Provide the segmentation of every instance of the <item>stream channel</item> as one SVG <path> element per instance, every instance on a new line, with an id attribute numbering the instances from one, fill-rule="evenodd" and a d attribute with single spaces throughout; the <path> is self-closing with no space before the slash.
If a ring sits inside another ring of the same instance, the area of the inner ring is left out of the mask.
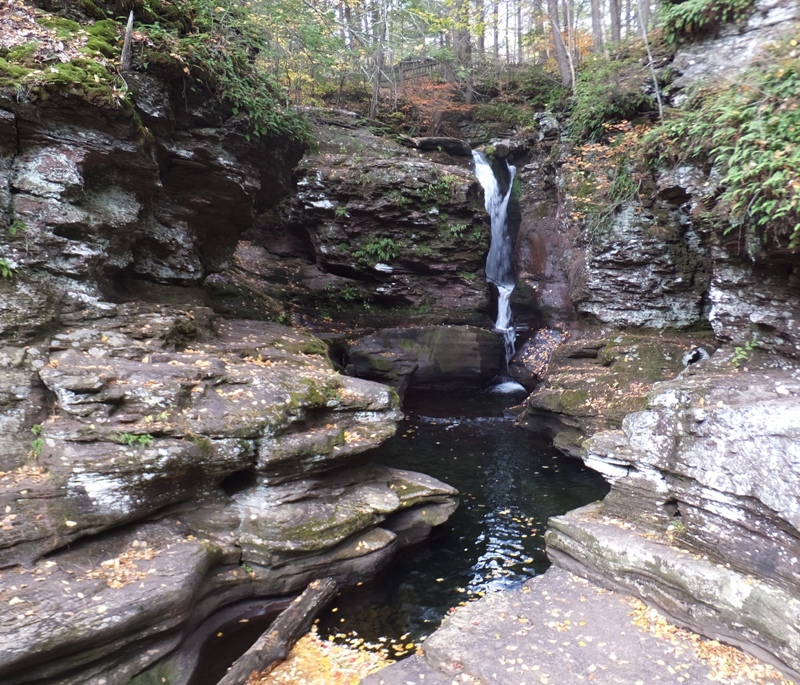
<path id="1" fill-rule="evenodd" d="M 448 523 L 427 543 L 410 551 L 374 583 L 340 597 L 319 622 L 319 634 L 344 642 L 356 639 L 389 645 L 417 643 L 435 630 L 451 608 L 489 591 L 513 587 L 549 568 L 543 537 L 548 518 L 604 497 L 609 488 L 599 474 L 586 468 L 580 461 L 562 456 L 549 441 L 518 426 L 503 413 L 506 406 L 524 400 L 525 393 L 430 393 L 406 395 L 404 409 L 407 418 L 399 425 L 397 434 L 372 453 L 372 460 L 383 465 L 427 473 L 459 489 L 460 505 Z M 391 656 L 403 656 L 406 650 L 390 651 Z"/>

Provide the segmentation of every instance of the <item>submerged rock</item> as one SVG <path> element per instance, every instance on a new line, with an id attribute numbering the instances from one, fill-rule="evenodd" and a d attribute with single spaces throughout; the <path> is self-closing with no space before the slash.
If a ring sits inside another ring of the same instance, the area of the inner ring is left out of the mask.
<path id="1" fill-rule="evenodd" d="M 347 371 L 356 376 L 388 383 L 402 394 L 409 386 L 419 389 L 438 388 L 479 387 L 488 384 L 498 373 L 504 358 L 503 346 L 499 337 L 491 332 L 470 326 L 432 326 L 426 327 L 387 329 L 355 341 L 349 348 L 347 354 Z"/>

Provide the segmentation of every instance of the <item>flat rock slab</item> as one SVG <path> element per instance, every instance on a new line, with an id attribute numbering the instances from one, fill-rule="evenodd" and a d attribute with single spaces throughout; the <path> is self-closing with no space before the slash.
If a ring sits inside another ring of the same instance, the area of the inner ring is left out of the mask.
<path id="1" fill-rule="evenodd" d="M 397 663 L 362 680 L 362 685 L 446 685 L 471 682 L 476 685 L 515 685 L 592 683 L 596 685 L 644 685 L 715 682 L 736 683 L 781 683 L 780 678 L 751 680 L 740 674 L 734 678 L 722 676 L 696 655 L 690 640 L 666 639 L 641 628 L 634 623 L 637 604 L 630 596 L 601 588 L 560 568 L 553 567 L 545 574 L 529 581 L 517 590 L 493 593 L 456 610 L 424 644 L 424 655 Z"/>

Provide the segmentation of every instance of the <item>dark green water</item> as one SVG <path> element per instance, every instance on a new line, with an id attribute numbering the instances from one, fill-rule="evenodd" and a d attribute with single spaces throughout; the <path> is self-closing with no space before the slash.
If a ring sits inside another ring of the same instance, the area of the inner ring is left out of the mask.
<path id="1" fill-rule="evenodd" d="M 474 393 L 454 395 L 429 393 L 422 397 L 407 397 L 404 409 L 408 418 L 400 425 L 397 435 L 373 453 L 373 460 L 384 465 L 424 472 L 459 488 L 461 504 L 444 530 L 435 539 L 409 553 L 373 586 L 363 587 L 337 601 L 335 611 L 324 616 L 319 627 L 322 635 L 355 634 L 371 641 L 381 637 L 394 641 L 417 641 L 434 631 L 450 608 L 485 592 L 513 587 L 546 570 L 549 564 L 544 552 L 543 536 L 548 518 L 604 497 L 608 489 L 602 478 L 576 460 L 565 458 L 547 442 L 503 417 L 503 408 L 523 397 Z"/>

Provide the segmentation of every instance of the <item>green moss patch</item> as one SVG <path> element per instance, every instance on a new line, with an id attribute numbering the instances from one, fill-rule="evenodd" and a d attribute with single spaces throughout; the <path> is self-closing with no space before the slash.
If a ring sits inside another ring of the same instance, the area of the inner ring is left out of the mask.
<path id="1" fill-rule="evenodd" d="M 56 34 L 59 39 L 67 39 L 82 29 L 81 25 L 75 21 L 61 17 L 53 16 L 37 17 L 36 22 L 44 27 L 56 30 Z"/>

